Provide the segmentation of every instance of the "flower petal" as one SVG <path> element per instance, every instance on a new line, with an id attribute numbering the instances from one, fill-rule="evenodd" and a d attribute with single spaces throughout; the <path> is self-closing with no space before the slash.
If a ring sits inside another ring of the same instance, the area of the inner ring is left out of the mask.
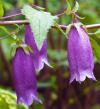
<path id="1" fill-rule="evenodd" d="M 44 64 L 51 65 L 48 63 L 47 54 L 47 43 L 46 39 L 45 39 L 42 47 L 40 51 L 38 50 L 34 39 L 34 34 L 33 34 L 29 25 L 26 25 L 25 36 L 25 43 L 29 45 L 30 45 L 30 46 L 33 50 L 34 53 L 32 54 L 33 56 L 33 60 L 36 71 L 37 72 L 38 72 L 43 69 L 44 65 Z M 47 61 L 44 61 L 45 60 Z"/>
<path id="2" fill-rule="evenodd" d="M 71 73 L 71 75 L 70 84 L 75 78 L 76 80 L 76 81 L 80 82 L 85 80 L 86 78 L 86 76 L 91 79 L 96 80 L 93 74 L 94 63 L 93 60 L 93 55 L 91 46 L 88 35 L 87 34 L 84 29 L 85 28 L 79 27 L 81 28 L 78 28 L 74 26 L 72 26 L 69 33 L 68 46 L 68 57 L 69 65 Z"/>
<path id="3" fill-rule="evenodd" d="M 41 101 L 37 98 L 37 85 L 36 74 L 34 66 L 31 55 L 29 55 L 25 54 L 24 50 L 21 48 L 17 48 L 15 56 L 13 59 L 13 70 L 14 84 L 17 95 L 17 100 L 18 104 L 20 102 L 22 102 L 27 105 L 31 105 L 33 102 L 35 100 L 39 102 Z"/>

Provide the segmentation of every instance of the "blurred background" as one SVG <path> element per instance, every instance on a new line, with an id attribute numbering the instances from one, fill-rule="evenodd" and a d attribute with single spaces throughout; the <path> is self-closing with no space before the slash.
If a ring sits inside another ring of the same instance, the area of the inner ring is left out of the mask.
<path id="1" fill-rule="evenodd" d="M 69 68 L 67 60 L 67 41 L 65 37 L 59 30 L 55 29 L 51 29 L 49 32 L 48 37 L 48 55 L 49 61 L 53 68 L 50 68 L 46 66 L 45 67 L 42 71 L 37 74 L 38 84 L 38 94 L 43 103 L 42 105 L 37 103 L 32 103 L 34 104 L 28 108 L 33 109 L 100 109 L 100 56 L 100 34 L 98 35 L 91 35 L 91 36 L 97 45 L 95 47 L 93 43 L 94 57 L 95 63 L 94 74 L 97 80 L 96 82 L 91 81 L 87 79 L 82 83 L 80 84 L 75 82 L 75 81 L 71 84 L 69 84 L 69 80 L 70 76 Z M 12 77 L 12 62 L 11 49 L 11 45 L 14 41 L 12 37 L 9 37 L 10 38 L 5 38 L 1 40 L 0 41 L 0 109 L 27 109 L 27 107 L 20 105 L 16 105 L 16 98 L 13 86 Z M 34 4 L 45 8 L 45 10 L 50 12 L 54 15 L 61 13 L 67 8 L 66 0 L 13 0 L 3 0 L 4 14 L 4 16 L 11 15 L 17 13 L 19 13 L 21 8 L 26 4 L 35 2 L 34 3 Z M 85 17 L 85 19 L 81 20 L 82 23 L 87 24 L 93 24 L 100 23 L 100 0 L 78 0 L 80 7 L 78 12 L 81 17 Z M 15 25 L 11 25 L 13 26 L 0 26 L 0 38 L 3 37 L 7 37 L 7 32 L 10 31 L 8 32 L 16 31 L 17 26 Z M 72 22 L 71 21 L 71 17 L 69 16 L 64 15 L 59 17 L 58 23 L 61 24 L 67 25 Z M 24 37 L 24 27 L 22 24 L 20 30 L 17 34 L 18 37 Z M 20 16 L 19 17 L 15 17 L 7 20 L 25 19 L 23 18 L 25 17 Z M 88 31 L 91 33 L 94 32 L 98 29 L 93 29 Z M 73 7 L 74 3 L 74 0 L 73 0 L 72 5 Z"/>

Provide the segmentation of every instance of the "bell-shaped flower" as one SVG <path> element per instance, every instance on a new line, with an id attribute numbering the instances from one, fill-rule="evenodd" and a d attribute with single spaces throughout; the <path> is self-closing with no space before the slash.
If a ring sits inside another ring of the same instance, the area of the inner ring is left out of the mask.
<path id="1" fill-rule="evenodd" d="M 36 71 L 38 72 L 43 69 L 44 65 L 45 64 L 49 66 L 50 66 L 50 65 L 47 58 L 47 40 L 45 39 L 42 47 L 40 51 L 38 49 L 36 45 L 33 32 L 32 33 L 31 29 L 29 25 L 26 25 L 25 36 L 25 43 L 31 47 L 33 51 L 33 55 L 32 53 L 33 57 L 33 60 Z"/>
<path id="2" fill-rule="evenodd" d="M 38 99 L 37 94 L 37 85 L 36 74 L 32 58 L 30 54 L 26 54 L 23 49 L 24 48 L 17 48 L 16 51 L 16 53 L 13 59 L 13 75 L 14 85 L 17 95 L 17 102 L 20 103 L 20 102 L 26 104 L 26 105 L 30 105 L 34 102 L 32 101 L 36 101 L 40 103 L 41 103 L 41 100 Z"/>
<path id="3" fill-rule="evenodd" d="M 93 80 L 96 80 L 93 73 L 94 65 L 93 58 L 93 54 L 91 46 L 88 35 L 84 28 L 80 25 L 79 25 L 75 24 L 77 25 L 72 25 L 69 32 L 68 37 L 68 56 L 69 66 L 71 74 L 70 83 L 75 79 L 77 80 L 75 81 L 81 82 L 85 80 L 86 78 L 87 77 Z"/>

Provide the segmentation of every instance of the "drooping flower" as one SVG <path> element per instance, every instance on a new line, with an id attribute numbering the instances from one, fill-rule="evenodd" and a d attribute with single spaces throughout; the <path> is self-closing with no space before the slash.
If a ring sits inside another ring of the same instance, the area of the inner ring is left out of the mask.
<path id="1" fill-rule="evenodd" d="M 29 55 L 24 52 L 23 48 L 17 48 L 16 53 L 13 59 L 13 73 L 14 85 L 17 95 L 17 102 L 20 103 L 20 102 L 26 104 L 26 105 L 30 105 L 34 102 L 32 101 L 36 101 L 40 103 L 41 103 L 41 100 L 38 99 L 37 94 L 37 85 L 36 74 L 34 66 L 31 55 L 29 53 Z"/>
<path id="2" fill-rule="evenodd" d="M 25 36 L 25 43 L 29 45 L 32 49 L 34 53 L 33 54 L 33 59 L 35 60 L 33 60 L 35 68 L 37 72 L 41 70 L 42 68 L 43 70 L 44 64 L 45 64 L 49 66 L 50 66 L 50 65 L 47 58 L 47 40 L 45 39 L 42 47 L 40 51 L 39 51 L 37 47 L 34 39 L 34 35 L 32 31 L 31 30 L 30 26 L 28 25 L 26 25 Z"/>
<path id="3" fill-rule="evenodd" d="M 91 46 L 88 35 L 83 27 L 78 25 L 76 26 L 77 25 L 73 25 L 73 27 L 72 25 L 68 35 L 68 56 L 69 66 L 71 74 L 70 83 L 75 79 L 77 80 L 75 81 L 81 82 L 85 80 L 86 78 L 87 77 L 93 80 L 96 80 L 93 73 L 94 64 L 93 59 L 93 55 Z"/>

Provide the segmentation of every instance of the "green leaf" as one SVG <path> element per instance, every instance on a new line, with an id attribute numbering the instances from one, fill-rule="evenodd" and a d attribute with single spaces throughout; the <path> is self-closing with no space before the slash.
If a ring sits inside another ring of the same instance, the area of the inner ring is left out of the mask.
<path id="1" fill-rule="evenodd" d="M 1 18 L 4 14 L 3 6 L 2 1 L 3 0 L 0 0 L 0 16 Z"/>
<path id="2" fill-rule="evenodd" d="M 29 4 L 33 4 L 34 2 L 34 0 L 28 0 Z"/>
<path id="3" fill-rule="evenodd" d="M 0 31 L 2 29 L 5 33 L 9 35 L 10 33 L 7 28 L 3 27 L 5 26 L 0 26 Z"/>
<path id="4" fill-rule="evenodd" d="M 67 10 L 64 12 L 68 15 L 71 14 L 71 6 L 69 0 L 66 0 L 67 4 Z"/>
<path id="5" fill-rule="evenodd" d="M 95 35 L 99 37 L 100 37 L 100 29 L 96 30 L 98 31 L 91 33 L 87 33 L 90 35 Z"/>
<path id="6" fill-rule="evenodd" d="M 95 33 L 96 36 L 100 37 L 100 27 Z"/>
<path id="7" fill-rule="evenodd" d="M 15 94 L 11 91 L 5 90 L 0 88 L 0 109 L 28 109 L 28 107 L 23 105 L 19 104 L 16 103 L 17 99 Z"/>
<path id="8" fill-rule="evenodd" d="M 100 63 L 100 47 L 98 43 L 97 44 L 96 40 L 91 37 L 90 36 L 90 40 L 92 45 L 93 51 L 96 57 L 98 62 Z"/>
<path id="9" fill-rule="evenodd" d="M 33 33 L 34 33 L 35 41 L 39 50 L 40 50 L 43 44 L 44 40 L 45 39 L 46 39 L 47 34 L 49 30 L 51 27 L 52 26 L 54 25 L 55 21 L 57 18 L 57 16 L 53 16 L 49 13 L 43 11 L 39 11 L 35 9 L 34 9 L 28 5 L 25 5 L 22 10 L 23 15 L 25 15 L 27 19 L 28 19 Z"/>
<path id="10" fill-rule="evenodd" d="M 76 1 L 75 5 L 72 11 L 75 12 L 77 12 L 79 8 L 79 5 L 77 1 Z"/>

